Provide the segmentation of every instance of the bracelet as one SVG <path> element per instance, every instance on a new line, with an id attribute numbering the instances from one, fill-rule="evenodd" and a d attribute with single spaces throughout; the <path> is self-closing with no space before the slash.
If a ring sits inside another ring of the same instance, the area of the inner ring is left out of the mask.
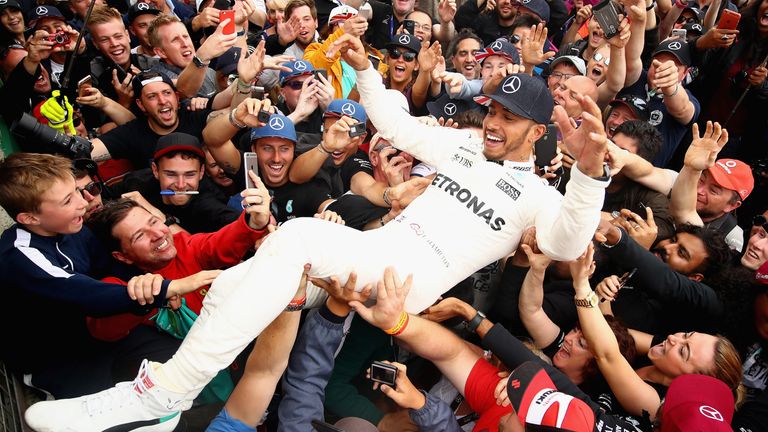
<path id="1" fill-rule="evenodd" d="M 324 148 L 323 145 L 322 141 L 317 145 L 316 149 L 317 148 L 323 153 L 327 155 L 329 155 L 333 153 L 329 151 Z"/>
<path id="2" fill-rule="evenodd" d="M 396 325 L 389 329 L 383 331 L 386 333 L 395 336 L 401 334 L 407 325 L 409 319 L 409 315 L 404 311 L 402 311 L 398 321 Z"/>
<path id="3" fill-rule="evenodd" d="M 247 31 L 243 30 L 241 31 L 236 33 L 236 36 L 239 37 L 244 36 L 246 32 Z"/>
<path id="4" fill-rule="evenodd" d="M 650 5 L 646 7 L 646 11 L 650 11 L 651 10 L 657 5 L 657 1 L 655 0 L 653 0 L 651 4 L 652 5 Z"/>
<path id="5" fill-rule="evenodd" d="M 284 311 L 298 311 L 303 309 L 306 304 L 306 298 L 307 300 L 306 293 L 303 297 L 297 300 L 293 300 L 285 307 Z"/>
<path id="6" fill-rule="evenodd" d="M 672 94 L 668 95 L 664 95 L 665 98 L 671 97 L 675 96 L 678 92 L 680 88 L 680 84 L 678 83 L 675 88 L 674 92 Z"/>
<path id="7" fill-rule="evenodd" d="M 235 118 L 234 113 L 235 115 L 235 110 L 231 110 L 229 116 L 229 122 L 235 127 L 239 129 L 243 129 L 248 125 L 241 123 Z"/>
<path id="8" fill-rule="evenodd" d="M 688 1 L 676 0 L 675 1 L 674 5 L 681 9 L 686 9 L 684 8 L 688 7 Z"/>
<path id="9" fill-rule="evenodd" d="M 388 196 L 389 192 L 391 188 L 390 187 L 386 187 L 383 193 L 383 200 L 386 204 L 387 206 L 391 207 L 392 205 L 392 204 Z"/>
<path id="10" fill-rule="evenodd" d="M 240 80 L 240 78 L 237 78 L 237 84 L 236 89 L 239 94 L 248 95 L 252 94 L 251 93 L 251 84 L 246 83 Z"/>

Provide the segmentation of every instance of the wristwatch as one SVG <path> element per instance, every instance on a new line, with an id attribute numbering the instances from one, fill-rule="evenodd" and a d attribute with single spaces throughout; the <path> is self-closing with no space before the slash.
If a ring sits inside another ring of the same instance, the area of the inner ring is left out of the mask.
<path id="1" fill-rule="evenodd" d="M 584 299 L 574 298 L 576 307 L 580 307 L 589 308 L 593 308 L 597 305 L 599 300 L 597 294 L 592 290 Z"/>
<path id="2" fill-rule="evenodd" d="M 594 180 L 601 181 L 607 181 L 611 179 L 611 173 L 610 168 L 608 164 L 604 162 L 603 165 L 603 175 L 599 177 L 593 177 Z"/>
<path id="3" fill-rule="evenodd" d="M 476 315 L 469 321 L 464 321 L 463 324 L 466 329 L 471 332 L 475 332 L 478 327 L 482 321 L 486 318 L 485 314 L 479 311 L 477 311 Z"/>
<path id="4" fill-rule="evenodd" d="M 167 226 L 170 226 L 175 224 L 179 226 L 180 222 L 178 218 L 174 216 L 169 214 L 165 214 L 165 220 L 164 224 Z"/>
<path id="5" fill-rule="evenodd" d="M 205 62 L 200 59 L 197 55 L 193 55 L 192 61 L 197 68 L 206 68 L 210 63 L 210 61 Z"/>

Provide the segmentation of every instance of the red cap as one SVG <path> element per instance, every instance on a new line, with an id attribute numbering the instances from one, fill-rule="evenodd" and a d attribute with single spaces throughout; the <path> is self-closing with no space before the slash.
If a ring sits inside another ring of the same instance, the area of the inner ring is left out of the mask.
<path id="1" fill-rule="evenodd" d="M 708 170 L 716 183 L 726 189 L 736 191 L 742 200 L 746 199 L 752 191 L 754 186 L 754 180 L 750 166 L 743 162 L 735 159 L 720 159 L 715 162 L 714 166 Z"/>
<path id="2" fill-rule="evenodd" d="M 542 430 L 538 426 L 546 427 L 546 430 L 586 431 L 592 431 L 595 426 L 595 414 L 585 402 L 570 395 L 558 391 L 552 380 L 542 366 L 530 361 L 522 364 L 511 373 L 507 385 L 509 400 L 526 430 Z"/>
<path id="3" fill-rule="evenodd" d="M 706 375 L 689 374 L 676 377 L 669 386 L 661 412 L 661 432 L 706 432 L 733 431 L 730 425 L 734 412 L 734 397 L 728 386 L 718 379 Z"/>

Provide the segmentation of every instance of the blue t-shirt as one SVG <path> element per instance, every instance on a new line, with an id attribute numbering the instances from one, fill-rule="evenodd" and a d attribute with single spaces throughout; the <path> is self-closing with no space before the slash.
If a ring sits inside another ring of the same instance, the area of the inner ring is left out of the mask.
<path id="1" fill-rule="evenodd" d="M 686 124 L 682 124 L 668 113 L 667 109 L 663 101 L 662 93 L 659 91 L 654 94 L 650 94 L 648 86 L 647 75 L 647 70 L 643 70 L 640 77 L 635 83 L 621 91 L 619 95 L 630 94 L 646 99 L 649 115 L 649 123 L 655 126 L 659 131 L 663 138 L 662 147 L 656 155 L 652 162 L 654 166 L 661 167 L 666 167 L 674 154 L 681 141 L 686 134 L 691 124 L 696 121 L 700 112 L 700 106 L 699 102 L 690 91 L 684 88 L 680 90 L 686 90 L 690 101 L 694 104 L 694 114 L 690 122 Z"/>

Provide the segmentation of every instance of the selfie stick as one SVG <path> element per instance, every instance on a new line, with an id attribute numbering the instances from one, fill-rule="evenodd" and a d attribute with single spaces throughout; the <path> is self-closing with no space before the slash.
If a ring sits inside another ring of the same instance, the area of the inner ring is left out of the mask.
<path id="1" fill-rule="evenodd" d="M 87 10 L 84 20 L 83 27 L 79 33 L 73 52 L 67 60 L 61 81 L 62 94 L 68 90 L 69 86 L 70 77 L 75 57 L 78 55 L 78 52 L 82 42 L 83 38 L 87 31 L 87 25 L 96 1 L 92 0 Z M 64 106 L 63 101 L 59 101 L 62 107 Z"/>
<path id="2" fill-rule="evenodd" d="M 739 98 L 733 108 L 723 126 L 724 129 L 728 124 L 732 118 L 749 91 L 753 87 L 750 85 L 748 85 Z M 764 59 L 759 65 L 765 67 L 768 62 L 768 54 Z"/>

